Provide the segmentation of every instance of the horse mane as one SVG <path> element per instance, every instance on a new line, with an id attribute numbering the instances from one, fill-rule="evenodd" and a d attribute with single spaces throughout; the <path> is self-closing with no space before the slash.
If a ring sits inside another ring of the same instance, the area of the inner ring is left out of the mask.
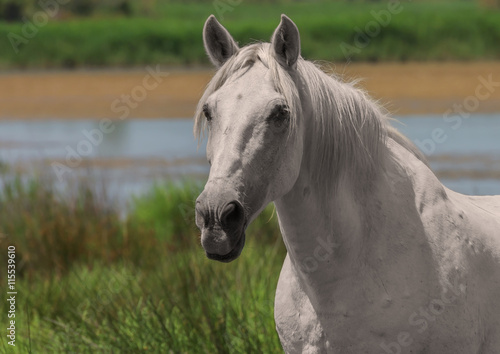
<path id="1" fill-rule="evenodd" d="M 206 128 L 206 121 L 203 114 L 202 108 L 209 96 L 223 85 L 235 73 L 260 61 L 269 69 L 275 89 L 282 95 L 290 111 L 291 131 L 296 127 L 297 121 L 302 115 L 301 99 L 310 100 L 312 108 L 313 135 L 308 144 L 312 155 L 303 157 L 315 164 L 319 183 L 326 180 L 325 176 L 331 176 L 330 180 L 342 177 L 369 180 L 381 164 L 385 150 L 381 148 L 387 138 L 391 138 L 411 152 L 419 159 L 427 165 L 426 159 L 413 143 L 388 123 L 390 119 L 384 109 L 353 82 L 342 82 L 336 75 L 328 75 L 312 62 L 298 58 L 296 71 L 285 69 L 275 60 L 270 43 L 255 43 L 242 48 L 219 69 L 211 80 L 198 104 L 195 116 L 194 135 L 201 139 Z"/>

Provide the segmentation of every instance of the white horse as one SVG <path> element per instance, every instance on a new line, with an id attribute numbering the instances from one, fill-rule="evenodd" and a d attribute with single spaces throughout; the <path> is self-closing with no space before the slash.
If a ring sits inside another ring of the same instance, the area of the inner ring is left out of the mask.
<path id="1" fill-rule="evenodd" d="M 201 242 L 209 258 L 225 262 L 237 259 L 244 245 L 246 227 L 270 201 L 275 203 L 287 255 L 281 272 L 275 299 L 276 327 L 285 352 L 378 353 L 500 353 L 500 196 L 477 197 L 461 195 L 444 187 L 429 168 L 422 154 L 404 137 L 391 127 L 383 110 L 362 91 L 322 72 L 312 63 L 301 58 L 299 32 L 294 23 L 283 15 L 270 43 L 258 43 L 239 48 L 225 28 L 212 16 L 206 21 L 203 34 L 206 51 L 218 70 L 200 101 L 195 120 L 195 132 L 198 136 L 208 129 L 207 157 L 211 166 L 208 181 L 196 204 L 196 223 L 201 231 Z"/>

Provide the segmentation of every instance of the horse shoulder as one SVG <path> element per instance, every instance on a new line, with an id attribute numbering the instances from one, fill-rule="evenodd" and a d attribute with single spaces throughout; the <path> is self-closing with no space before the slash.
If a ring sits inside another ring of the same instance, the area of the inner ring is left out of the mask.
<path id="1" fill-rule="evenodd" d="M 421 215 L 434 256 L 439 262 L 441 282 L 448 288 L 454 288 L 459 294 L 457 311 L 467 315 L 469 328 L 478 334 L 477 341 L 484 352 L 500 346 L 500 304 L 497 300 L 500 296 L 500 196 L 466 196 L 448 189 L 441 184 L 427 166 L 414 162 L 418 165 L 419 177 L 421 182 L 419 195 L 420 203 L 423 207 Z"/>
<path id="2" fill-rule="evenodd" d="M 470 328 L 479 333 L 488 330 L 492 337 L 486 341 L 498 343 L 500 330 L 500 304 L 497 300 L 500 296 L 500 196 L 466 196 L 444 187 L 429 168 L 409 151 L 399 145 L 394 150 L 412 182 L 415 198 L 415 206 L 419 212 L 425 231 L 426 242 L 430 247 L 433 257 L 437 264 L 441 286 L 445 289 L 454 289 L 458 295 L 456 311 L 468 314 Z"/>

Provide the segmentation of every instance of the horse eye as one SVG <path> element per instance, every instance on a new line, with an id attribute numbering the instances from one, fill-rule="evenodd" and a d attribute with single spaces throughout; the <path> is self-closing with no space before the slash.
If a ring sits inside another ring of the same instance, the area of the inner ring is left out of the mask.
<path id="1" fill-rule="evenodd" d="M 277 105 L 273 110 L 269 117 L 269 119 L 272 123 L 273 126 L 277 128 L 281 128 L 288 123 L 290 115 L 289 114 L 289 110 L 287 106 L 283 105 Z"/>
<path id="2" fill-rule="evenodd" d="M 209 108 L 207 104 L 206 103 L 203 107 L 203 111 L 204 115 L 208 122 L 209 122 L 213 119 L 212 118 Z"/>

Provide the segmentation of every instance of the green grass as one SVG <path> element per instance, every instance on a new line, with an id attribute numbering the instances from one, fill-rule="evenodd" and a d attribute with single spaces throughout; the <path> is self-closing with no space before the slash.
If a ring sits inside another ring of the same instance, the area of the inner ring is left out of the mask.
<path id="1" fill-rule="evenodd" d="M 14 51 L 9 41 L 9 33 L 22 34 L 22 24 L 0 23 L 0 68 L 60 68 L 120 66 L 120 67 L 143 66 L 148 64 L 181 65 L 208 64 L 201 40 L 202 25 L 209 14 L 214 13 L 242 45 L 255 40 L 268 40 L 277 24 L 281 13 L 287 13 L 297 24 L 301 32 L 303 56 L 309 59 L 337 61 L 472 60 L 500 60 L 500 11 L 478 6 L 475 2 L 463 1 L 433 3 L 401 1 L 402 12 L 391 16 L 390 24 L 381 27 L 379 35 L 368 37 L 366 46 L 347 55 L 342 46 L 354 45 L 359 32 L 366 32 L 366 24 L 375 21 L 371 11 L 387 11 L 387 2 L 337 2 L 313 1 L 258 3 L 246 1 L 225 12 L 218 11 L 212 3 L 193 2 L 188 5 L 175 2 L 158 1 L 147 17 L 140 14 L 132 18 L 102 15 L 88 18 L 54 21 L 38 29 L 37 34 L 18 47 L 19 52 Z"/>
<path id="2" fill-rule="evenodd" d="M 285 253 L 279 234 L 272 206 L 268 207 L 247 232 L 248 242 L 240 258 L 228 265 L 208 260 L 199 244 L 198 232 L 193 225 L 193 202 L 203 186 L 198 182 L 175 183 L 170 181 L 153 187 L 150 192 L 131 201 L 130 212 L 125 219 L 102 198 L 95 195 L 87 188 L 81 187 L 66 192 L 66 197 L 53 190 L 48 183 L 37 180 L 28 182 L 15 178 L 5 178 L 5 172 L 2 176 L 4 186 L 0 198 L 0 232 L 4 235 L 0 243 L 2 268 L 6 265 L 7 246 L 16 245 L 16 289 L 18 293 L 16 307 L 16 350 L 20 352 L 135 352 L 139 351 L 204 353 L 281 352 L 273 321 L 273 303 L 276 284 Z M 12 352 L 3 334 L 0 338 L 0 351 Z M 7 293 L 5 279 L 1 279 L 0 292 Z M 2 315 L 7 313 L 8 303 L 2 300 Z M 8 322 L 4 315 L 2 326 Z"/>

